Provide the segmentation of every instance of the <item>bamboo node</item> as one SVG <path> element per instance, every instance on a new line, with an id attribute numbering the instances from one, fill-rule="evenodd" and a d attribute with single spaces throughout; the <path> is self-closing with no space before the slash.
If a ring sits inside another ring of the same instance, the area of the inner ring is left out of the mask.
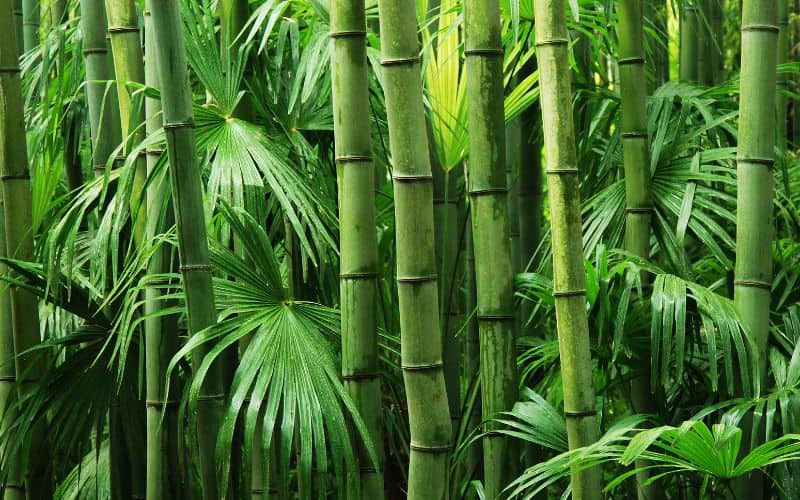
<path id="1" fill-rule="evenodd" d="M 350 30 L 348 31 L 329 32 L 328 36 L 333 39 L 342 38 L 357 38 L 366 37 L 366 30 Z"/>
<path id="2" fill-rule="evenodd" d="M 434 197 L 433 200 L 434 205 L 450 204 L 454 205 L 458 205 L 460 201 L 461 200 L 457 197 L 452 197 L 448 199 L 446 199 L 442 197 Z"/>
<path id="3" fill-rule="evenodd" d="M 110 34 L 137 33 L 139 32 L 139 26 L 116 26 L 114 27 L 109 27 L 107 31 Z"/>
<path id="4" fill-rule="evenodd" d="M 569 41 L 565 38 L 552 38 L 554 39 L 537 40 L 535 44 L 538 47 L 544 46 L 563 45 L 567 45 Z"/>
<path id="5" fill-rule="evenodd" d="M 554 298 L 565 297 L 572 297 L 585 296 L 588 292 L 584 289 L 574 290 L 556 291 L 554 290 L 552 294 Z"/>
<path id="6" fill-rule="evenodd" d="M 625 211 L 627 212 L 625 213 L 636 213 L 651 214 L 655 212 L 655 208 L 651 206 L 649 207 L 626 207 Z"/>
<path id="7" fill-rule="evenodd" d="M 595 417 L 597 414 L 596 408 L 591 410 L 577 411 L 570 411 L 564 410 L 564 414 L 566 418 L 582 418 Z"/>
<path id="8" fill-rule="evenodd" d="M 23 11 L 19 9 L 12 9 L 12 15 L 22 16 L 23 15 Z"/>
<path id="9" fill-rule="evenodd" d="M 479 322 L 504 322 L 515 321 L 516 319 L 515 315 L 487 315 L 477 314 L 476 317 Z"/>
<path id="10" fill-rule="evenodd" d="M 622 132 L 620 136 L 624 139 L 632 139 L 643 138 L 645 139 L 649 137 L 649 134 L 645 131 L 633 131 L 629 132 Z"/>
<path id="11" fill-rule="evenodd" d="M 438 278 L 438 274 L 429 274 L 431 275 L 417 276 L 397 276 L 396 280 L 398 284 L 410 284 L 430 282 L 436 281 Z"/>
<path id="12" fill-rule="evenodd" d="M 452 449 L 451 445 L 427 446 L 419 445 L 414 443 L 410 443 L 410 450 L 421 453 L 441 453 L 448 452 Z"/>
<path id="13" fill-rule="evenodd" d="M 426 175 L 392 175 L 392 179 L 397 182 L 404 183 L 427 182 L 432 182 L 433 179 L 432 175 L 428 174 Z"/>
<path id="14" fill-rule="evenodd" d="M 465 56 L 501 57 L 504 56 L 504 49 L 500 48 L 476 48 L 470 49 L 464 51 Z"/>
<path id="15" fill-rule="evenodd" d="M 744 157 L 737 157 L 736 160 L 737 164 L 739 163 L 759 165 L 763 165 L 768 167 L 768 169 L 772 170 L 776 161 L 772 158 L 756 158 L 752 157 L 748 158 Z"/>
<path id="16" fill-rule="evenodd" d="M 21 70 L 19 66 L 0 66 L 0 74 L 5 73 L 12 74 L 16 74 L 21 72 Z"/>
<path id="17" fill-rule="evenodd" d="M 115 155 L 113 162 L 116 163 L 123 163 L 126 161 L 127 157 L 124 155 L 117 155 L 116 157 Z"/>
<path id="18" fill-rule="evenodd" d="M 430 371 L 440 369 L 444 366 L 442 361 L 437 362 L 428 364 L 412 365 L 408 365 L 404 364 L 400 366 L 403 371 Z"/>
<path id="19" fill-rule="evenodd" d="M 12 489 L 25 492 L 25 488 L 24 484 L 9 483 L 7 482 L 3 485 L 8 489 Z"/>
<path id="20" fill-rule="evenodd" d="M 481 196 L 495 194 L 508 194 L 508 187 L 488 187 L 486 188 L 480 188 L 470 189 L 468 193 L 471 196 Z"/>
<path id="21" fill-rule="evenodd" d="M 737 286 L 753 288 L 758 288 L 767 290 L 771 291 L 773 283 L 759 280 L 735 280 L 733 285 Z"/>
<path id="22" fill-rule="evenodd" d="M 213 268 L 209 265 L 205 264 L 196 264 L 194 265 L 181 265 L 179 270 L 183 273 L 198 272 L 211 272 Z"/>
<path id="23" fill-rule="evenodd" d="M 26 171 L 26 173 L 14 175 L 4 175 L 0 176 L 0 181 L 14 180 L 29 181 L 30 177 L 28 173 Z"/>
<path id="24" fill-rule="evenodd" d="M 402 58 L 389 58 L 381 60 L 381 66 L 388 66 L 409 65 L 413 65 L 419 63 L 421 59 L 418 55 L 414 57 Z"/>
<path id="25" fill-rule="evenodd" d="M 153 149 L 148 148 L 145 153 L 148 155 L 155 156 L 160 156 L 164 154 L 166 150 L 159 148 L 151 148 Z"/>
<path id="26" fill-rule="evenodd" d="M 635 65 L 639 64 L 643 65 L 646 63 L 646 59 L 643 57 L 630 57 L 626 58 L 620 58 L 618 61 L 618 65 L 622 66 L 627 65 Z"/>
<path id="27" fill-rule="evenodd" d="M 103 47 L 98 47 L 94 48 L 85 48 L 82 52 L 83 56 L 88 56 L 94 54 L 105 54 L 108 52 L 107 48 Z"/>
<path id="28" fill-rule="evenodd" d="M 335 157 L 335 161 L 338 163 L 345 163 L 372 162 L 373 160 L 371 156 L 357 155 L 343 155 Z"/>
<path id="29" fill-rule="evenodd" d="M 379 272 L 356 272 L 354 273 L 341 273 L 339 276 L 340 280 L 368 280 L 375 279 L 379 278 Z"/>
<path id="30" fill-rule="evenodd" d="M 552 169 L 546 169 L 546 173 L 550 175 L 575 175 L 579 174 L 579 168 L 554 168 Z"/>
<path id="31" fill-rule="evenodd" d="M 33 21 L 24 21 L 22 24 L 23 26 L 38 27 L 40 26 L 40 23 Z"/>
<path id="32" fill-rule="evenodd" d="M 105 164 L 96 164 L 93 166 L 93 170 L 96 171 L 105 171 Z"/>
<path id="33" fill-rule="evenodd" d="M 15 382 L 17 379 L 15 375 L 10 375 L 6 376 L 0 376 L 0 382 Z"/>
<path id="34" fill-rule="evenodd" d="M 200 395 L 197 399 L 198 402 L 211 401 L 222 401 L 226 398 L 225 394 L 217 393 L 219 394 Z"/>
<path id="35" fill-rule="evenodd" d="M 779 26 L 775 25 L 767 24 L 750 24 L 742 26 L 741 31 L 744 32 L 766 32 L 778 34 L 779 32 Z"/>
<path id="36" fill-rule="evenodd" d="M 192 121 L 185 122 L 180 122 L 164 123 L 162 128 L 166 131 L 173 130 L 184 128 L 194 128 L 196 124 Z"/>
<path id="37" fill-rule="evenodd" d="M 157 400 L 146 400 L 144 405 L 148 408 L 155 408 L 175 406 L 179 404 L 179 400 L 165 400 L 161 401 Z"/>
<path id="38" fill-rule="evenodd" d="M 379 378 L 379 374 L 375 372 L 361 372 L 363 373 L 342 374 L 342 380 L 347 381 L 352 381 L 373 380 Z"/>

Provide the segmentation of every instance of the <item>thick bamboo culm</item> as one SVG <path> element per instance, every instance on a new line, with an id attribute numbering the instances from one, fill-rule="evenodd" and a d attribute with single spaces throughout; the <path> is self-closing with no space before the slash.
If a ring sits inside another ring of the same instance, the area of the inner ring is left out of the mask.
<path id="1" fill-rule="evenodd" d="M 339 194 L 340 234 L 340 279 L 342 322 L 342 374 L 345 386 L 364 420 L 381 462 L 383 457 L 380 383 L 377 352 L 378 256 L 374 198 L 375 172 L 371 148 L 369 95 L 366 47 L 366 25 L 364 0 L 335 0 L 331 3 L 332 89 L 335 144 Z M 383 478 L 362 452 L 361 486 L 364 498 L 383 498 Z"/>
<path id="2" fill-rule="evenodd" d="M 776 68 L 779 31 L 777 2 L 757 0 L 744 0 L 742 5 L 740 97 L 737 162 L 737 215 L 734 296 L 735 306 L 750 329 L 757 345 L 760 366 L 758 375 L 762 388 L 766 379 L 767 349 L 770 330 L 770 309 L 772 278 L 772 243 L 774 236 L 773 203 L 776 132 L 775 119 L 777 73 Z M 763 493 L 763 475 L 754 474 L 750 477 L 736 482 L 737 496 L 754 500 L 761 498 Z"/>
<path id="3" fill-rule="evenodd" d="M 395 198 L 397 267 L 397 280 L 400 315 L 402 364 L 411 432 L 408 499 L 445 499 L 448 482 L 448 455 L 451 445 L 451 425 L 442 359 L 442 333 L 439 320 L 438 280 L 434 231 L 433 186 L 424 111 L 416 17 L 414 3 L 407 0 L 380 0 L 381 63 L 384 80 Z"/>
<path id="4" fill-rule="evenodd" d="M 163 110 L 163 126 L 166 137 L 174 211 L 177 227 L 178 251 L 186 301 L 189 334 L 193 335 L 216 322 L 216 313 L 203 202 L 203 191 L 195 142 L 194 121 L 191 90 L 178 0 L 160 0 L 152 3 L 150 7 Z M 206 498 L 217 498 L 219 493 L 217 485 L 215 461 L 215 441 L 225 403 L 227 388 L 224 384 L 220 363 L 216 363 L 211 369 L 201 389 L 198 405 L 198 439 L 202 488 Z M 205 349 L 200 348 L 191 356 L 196 368 L 204 357 Z"/>
<path id="5" fill-rule="evenodd" d="M 565 5 L 562 0 L 538 0 L 535 4 L 535 14 L 537 21 L 536 43 L 541 85 L 541 102 L 546 160 L 547 184 L 550 206 L 553 264 L 553 293 L 555 302 L 564 398 L 564 406 L 570 450 L 596 442 L 597 437 L 595 400 L 586 303 L 586 289 L 583 264 L 580 191 L 573 117 Z M 603 498 L 600 469 L 596 467 L 572 474 L 573 499 L 582 500 Z"/>
<path id="6" fill-rule="evenodd" d="M 517 398 L 515 342 L 515 317 L 513 303 L 513 280 L 509 234 L 508 191 L 505 167 L 505 129 L 503 105 L 503 51 L 501 37 L 499 2 L 491 0 L 465 0 L 464 16 L 469 144 L 468 175 L 468 191 L 470 200 L 477 296 L 477 320 L 479 325 L 481 394 L 484 420 L 502 411 L 510 410 Z M 507 439 L 495 431 L 495 424 L 489 423 L 484 430 L 483 445 L 484 483 L 486 498 L 496 498 L 509 479 L 515 477 L 519 458 L 510 454 Z"/>
<path id="7" fill-rule="evenodd" d="M 34 259 L 34 235 L 32 231 L 32 197 L 26 138 L 18 52 L 13 13 L 13 0 L 0 0 L 0 131 L 4 131 L 0 139 L 0 182 L 2 189 L 5 246 L 7 256 L 19 260 L 29 261 Z M 8 289 L 15 360 L 15 373 L 19 395 L 24 396 L 34 384 L 38 383 L 44 369 L 44 360 L 40 354 L 30 353 L 31 349 L 41 342 L 38 308 L 38 298 L 27 289 L 12 286 Z M 27 463 L 23 464 L 25 482 L 16 486 L 24 489 L 25 497 L 31 500 L 52 497 L 53 486 L 49 465 L 50 457 L 47 444 L 46 425 L 41 423 L 34 426 L 25 440 L 28 447 Z"/>

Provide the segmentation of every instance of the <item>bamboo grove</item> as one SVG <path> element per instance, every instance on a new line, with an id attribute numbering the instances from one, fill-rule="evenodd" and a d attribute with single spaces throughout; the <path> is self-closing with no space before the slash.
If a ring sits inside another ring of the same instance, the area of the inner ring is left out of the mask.
<path id="1" fill-rule="evenodd" d="M 0 485 L 5 499 L 507 499 L 793 499 L 800 492 L 800 2 L 755 0 L 0 0 Z"/>

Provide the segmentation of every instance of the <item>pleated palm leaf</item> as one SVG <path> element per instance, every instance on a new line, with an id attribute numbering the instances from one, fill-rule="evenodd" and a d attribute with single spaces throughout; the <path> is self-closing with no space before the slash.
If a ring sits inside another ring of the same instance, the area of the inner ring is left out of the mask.
<path id="1" fill-rule="evenodd" d="M 269 478 L 269 471 L 262 471 L 267 481 L 263 488 L 276 487 L 285 495 L 291 487 L 289 472 L 293 463 L 297 466 L 297 487 L 302 494 L 324 494 L 330 490 L 342 493 L 346 477 L 358 474 L 355 443 L 363 443 L 373 465 L 378 462 L 363 422 L 339 380 L 339 371 L 334 361 L 333 346 L 338 340 L 339 312 L 318 304 L 293 300 L 282 277 L 280 266 L 268 237 L 258 222 L 244 211 L 222 207 L 223 216 L 244 248 L 245 258 L 224 247 L 213 248 L 211 253 L 212 263 L 221 273 L 235 280 L 215 279 L 215 286 L 221 310 L 219 323 L 193 337 L 183 346 L 170 365 L 170 372 L 197 347 L 204 345 L 209 350 L 198 371 L 193 375 L 185 397 L 183 415 L 189 419 L 187 427 L 192 433 L 200 388 L 211 364 L 228 347 L 249 336 L 251 340 L 237 369 L 216 446 L 216 457 L 223 490 L 230 480 L 230 464 L 234 434 L 242 431 L 245 461 L 260 447 L 261 456 L 270 456 L 269 448 L 274 441 L 281 471 L 287 471 L 278 478 Z M 262 432 L 260 441 L 255 440 L 257 428 Z M 336 479 L 332 485 L 326 482 L 328 475 Z"/>
<path id="2" fill-rule="evenodd" d="M 731 479 L 744 477 L 755 470 L 763 470 L 770 466 L 800 458 L 800 434 L 787 434 L 764 444 L 741 456 L 742 429 L 730 424 L 715 424 L 710 428 L 702 421 L 690 420 L 677 427 L 667 426 L 644 430 L 640 427 L 644 419 L 637 417 L 628 417 L 617 423 L 593 445 L 563 453 L 526 471 L 505 490 L 507 497 L 531 498 L 576 470 L 581 470 L 603 464 L 609 467 L 616 463 L 624 467 L 614 471 L 614 477 L 604 486 L 604 491 L 611 491 L 637 473 L 637 468 L 629 467 L 637 458 L 645 459 L 650 465 L 652 481 L 667 482 L 675 475 L 695 475 L 700 480 L 688 487 L 695 498 L 708 499 L 728 490 Z"/>

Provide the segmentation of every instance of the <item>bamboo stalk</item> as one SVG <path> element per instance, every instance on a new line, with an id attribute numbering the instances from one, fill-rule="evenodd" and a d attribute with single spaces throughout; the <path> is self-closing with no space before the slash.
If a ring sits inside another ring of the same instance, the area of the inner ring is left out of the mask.
<path id="1" fill-rule="evenodd" d="M 465 18 L 467 95 L 469 142 L 469 194 L 471 207 L 477 293 L 477 317 L 479 326 L 482 409 L 484 420 L 502 411 L 510 410 L 518 396 L 516 369 L 513 294 L 513 280 L 509 234 L 508 189 L 505 171 L 505 129 L 503 109 L 502 50 L 499 1 L 494 0 L 464 0 Z M 516 472 L 517 458 L 509 454 L 507 439 L 495 432 L 495 424 L 489 423 L 483 441 L 484 481 L 486 498 L 495 498 Z"/>
<path id="2" fill-rule="evenodd" d="M 114 69 L 108 53 L 108 48 L 105 6 L 103 0 L 81 0 L 81 26 L 83 33 L 83 50 L 86 72 L 86 92 L 89 121 L 93 147 L 92 162 L 94 174 L 101 177 L 104 173 L 106 163 L 121 139 L 120 122 L 117 115 L 118 107 L 115 87 L 111 87 L 107 92 L 108 82 L 114 80 Z"/>
<path id="3" fill-rule="evenodd" d="M 464 354 L 464 378 L 467 384 L 477 383 L 479 393 L 470 409 L 469 420 L 467 431 L 471 432 L 479 427 L 482 419 L 482 412 L 479 375 L 480 359 L 480 348 L 479 331 L 477 319 L 471 318 L 465 327 Z M 469 212 L 466 214 L 468 227 L 465 233 L 465 308 L 469 316 L 477 309 L 477 293 L 475 279 L 474 251 L 473 238 L 471 227 L 471 219 Z M 478 479 L 482 478 L 482 448 L 476 444 L 472 444 L 466 458 L 465 472 L 467 477 Z"/>
<path id="4" fill-rule="evenodd" d="M 541 104 L 546 155 L 547 183 L 550 206 L 553 264 L 553 292 L 555 304 L 564 397 L 564 404 L 570 450 L 588 445 L 597 440 L 596 413 L 586 302 L 586 291 L 583 262 L 580 191 L 573 118 L 565 6 L 563 0 L 538 0 L 535 4 L 535 14 L 537 21 L 536 44 L 541 83 Z M 600 470 L 596 467 L 580 472 L 575 472 L 572 477 L 573 498 L 580 500 L 602 498 L 602 486 Z"/>
<path id="5" fill-rule="evenodd" d="M 654 208 L 651 188 L 650 157 L 647 127 L 647 110 L 646 106 L 647 84 L 645 65 L 643 0 L 620 0 L 617 5 L 619 18 L 618 26 L 621 109 L 620 129 L 623 149 L 626 195 L 625 250 L 646 260 L 650 253 L 651 226 Z M 631 395 L 634 409 L 637 413 L 656 414 L 658 410 L 651 386 L 649 363 L 649 353 L 645 353 L 642 358 L 641 374 L 632 381 Z M 637 476 L 637 492 L 640 500 L 656 500 L 664 497 L 664 492 L 659 484 L 644 485 L 652 475 L 646 467 L 648 462 L 639 460 L 636 466 L 644 469 Z"/>
<path id="6" fill-rule="evenodd" d="M 366 30 L 364 0 L 336 0 L 331 3 L 330 36 L 332 40 L 333 109 L 336 159 L 339 184 L 340 236 L 340 276 L 342 319 L 342 374 L 345 386 L 366 424 L 382 465 L 383 459 L 380 383 L 377 361 L 377 299 L 378 258 L 374 200 L 375 172 L 371 150 L 371 137 L 369 133 L 369 113 L 366 47 Z M 382 474 L 362 463 L 361 485 L 364 498 L 383 498 Z M 368 460 L 363 453 L 362 461 Z"/>
<path id="7" fill-rule="evenodd" d="M 206 230 L 202 183 L 198 166 L 191 92 L 179 5 L 177 0 L 160 0 L 151 4 L 151 15 L 159 78 L 161 85 L 164 129 L 167 143 L 174 210 L 177 225 L 178 249 L 185 294 L 189 333 L 193 335 L 216 322 L 216 313 Z M 198 433 L 202 485 L 205 498 L 214 498 L 219 494 L 215 470 L 215 441 L 227 393 L 218 363 L 211 369 L 201 390 L 198 405 Z M 205 355 L 205 349 L 200 348 L 192 354 L 193 364 L 197 367 Z"/>
<path id="8" fill-rule="evenodd" d="M 147 455 L 146 474 L 147 498 L 180 498 L 181 488 L 177 438 L 178 432 L 176 405 L 179 397 L 177 376 L 170 381 L 170 394 L 165 393 L 166 368 L 177 350 L 177 317 L 173 315 L 164 318 L 158 317 L 145 320 L 146 395 Z M 154 173 L 157 164 L 165 152 L 161 149 L 153 148 L 147 150 L 147 169 L 151 184 L 147 190 L 147 237 L 149 241 L 174 224 L 174 214 L 171 206 L 165 203 L 167 192 L 166 179 L 160 182 Z M 155 41 L 150 8 L 153 0 L 147 0 L 144 15 L 145 41 L 145 82 L 148 87 L 159 88 Z M 146 133 L 149 137 L 163 127 L 160 100 L 152 98 L 145 98 Z M 148 274 L 153 275 L 172 271 L 170 247 L 165 245 L 158 249 L 148 264 Z M 147 289 L 145 295 L 145 315 L 155 314 L 165 307 L 160 289 Z"/>
<path id="9" fill-rule="evenodd" d="M 398 296 L 400 312 L 402 365 L 407 398 L 411 434 L 408 499 L 445 499 L 448 482 L 448 455 L 451 445 L 451 425 L 442 358 L 442 333 L 440 329 L 434 228 L 433 185 L 424 112 L 416 16 L 413 0 L 381 0 L 379 4 L 382 47 L 381 51 L 392 162 L 395 199 Z"/>
<path id="10" fill-rule="evenodd" d="M 39 0 L 22 0 L 23 30 L 23 44 L 24 52 L 28 52 L 34 49 L 38 46 L 39 42 L 40 12 Z"/>
<path id="11" fill-rule="evenodd" d="M 759 371 L 757 375 L 763 388 L 766 381 L 766 365 L 770 323 L 770 307 L 772 276 L 772 241 L 774 237 L 773 203 L 774 189 L 773 169 L 775 161 L 774 150 L 776 138 L 775 124 L 777 43 L 779 39 L 778 10 L 777 2 L 744 0 L 742 7 L 742 35 L 737 166 L 737 229 L 734 292 L 735 305 L 756 341 L 759 358 Z M 754 474 L 749 478 L 737 482 L 736 487 L 739 498 L 760 499 L 763 492 L 763 475 Z"/>
<path id="12" fill-rule="evenodd" d="M 22 0 L 14 0 L 13 8 L 14 24 L 18 53 L 22 53 L 24 49 L 24 25 L 23 20 L 24 18 L 22 4 Z"/>
<path id="13" fill-rule="evenodd" d="M 781 150 L 785 153 L 787 148 L 788 100 L 786 93 L 788 90 L 788 78 L 786 73 L 782 72 L 777 75 L 776 113 L 777 115 L 777 137 Z M 787 1 L 783 0 L 777 2 L 778 14 L 778 21 L 779 31 L 777 43 L 777 65 L 782 65 L 787 63 L 789 59 L 790 42 L 789 19 L 789 6 Z"/>
<path id="14" fill-rule="evenodd" d="M 459 200 L 456 193 L 457 179 L 455 170 L 446 171 L 439 165 L 435 165 L 435 159 L 430 157 L 433 175 L 433 199 L 436 264 L 439 280 L 440 323 L 443 340 L 443 350 L 444 374 L 453 432 L 458 428 L 461 405 L 460 396 L 460 346 L 456 334 L 459 327 L 460 303 L 457 291 L 458 260 L 460 255 L 459 240 Z"/>
<path id="15" fill-rule="evenodd" d="M 8 406 L 16 399 L 14 392 L 16 381 L 14 344 L 11 299 L 11 294 L 8 286 L 3 286 L 0 290 L 0 411 L 3 417 L 0 425 L 4 434 L 8 432 L 17 416 Z M 4 463 L 9 471 L 2 489 L 3 500 L 25 500 L 24 479 L 20 473 L 20 462 L 19 457 L 11 456 L 3 450 Z M 0 256 L 7 257 L 7 251 L 5 241 L 5 219 L 0 216 Z M 7 275 L 8 267 L 4 264 L 0 264 L 0 275 Z M 2 195 L 2 190 L 0 190 L 0 208 L 4 209 Z"/>
<path id="16" fill-rule="evenodd" d="M 698 34 L 699 26 L 696 0 L 686 0 L 681 9 L 680 28 L 680 51 L 679 76 L 680 80 L 692 83 L 698 83 Z"/>
<path id="17" fill-rule="evenodd" d="M 118 83 L 117 92 L 122 137 L 125 144 L 124 152 L 126 155 L 145 138 L 144 117 L 143 106 L 134 106 L 133 90 L 127 85 L 128 82 L 141 84 L 145 82 L 143 53 L 141 43 L 139 21 L 134 0 L 105 0 L 108 28 L 111 43 L 115 72 Z M 142 156 L 137 160 L 136 173 L 130 203 L 133 225 L 134 240 L 141 245 L 143 240 L 146 220 L 146 211 L 144 193 L 144 187 L 146 179 L 146 159 Z"/>
<path id="18" fill-rule="evenodd" d="M 32 200 L 16 35 L 14 27 L 12 0 L 0 0 L 0 129 L 2 133 L 0 151 L 0 183 L 2 187 L 4 230 L 7 255 L 12 258 L 25 261 L 33 260 L 34 251 L 32 227 Z M 41 356 L 29 353 L 21 355 L 41 342 L 38 311 L 38 298 L 28 290 L 11 286 L 9 291 L 14 351 L 16 358 L 15 370 L 20 396 L 27 394 L 42 376 L 45 367 Z M 25 494 L 28 499 L 50 498 L 52 494 L 52 479 L 48 461 L 49 457 L 45 423 L 40 423 L 31 429 L 31 434 L 25 438 L 26 444 L 30 449 L 24 469 L 25 477 Z"/>

